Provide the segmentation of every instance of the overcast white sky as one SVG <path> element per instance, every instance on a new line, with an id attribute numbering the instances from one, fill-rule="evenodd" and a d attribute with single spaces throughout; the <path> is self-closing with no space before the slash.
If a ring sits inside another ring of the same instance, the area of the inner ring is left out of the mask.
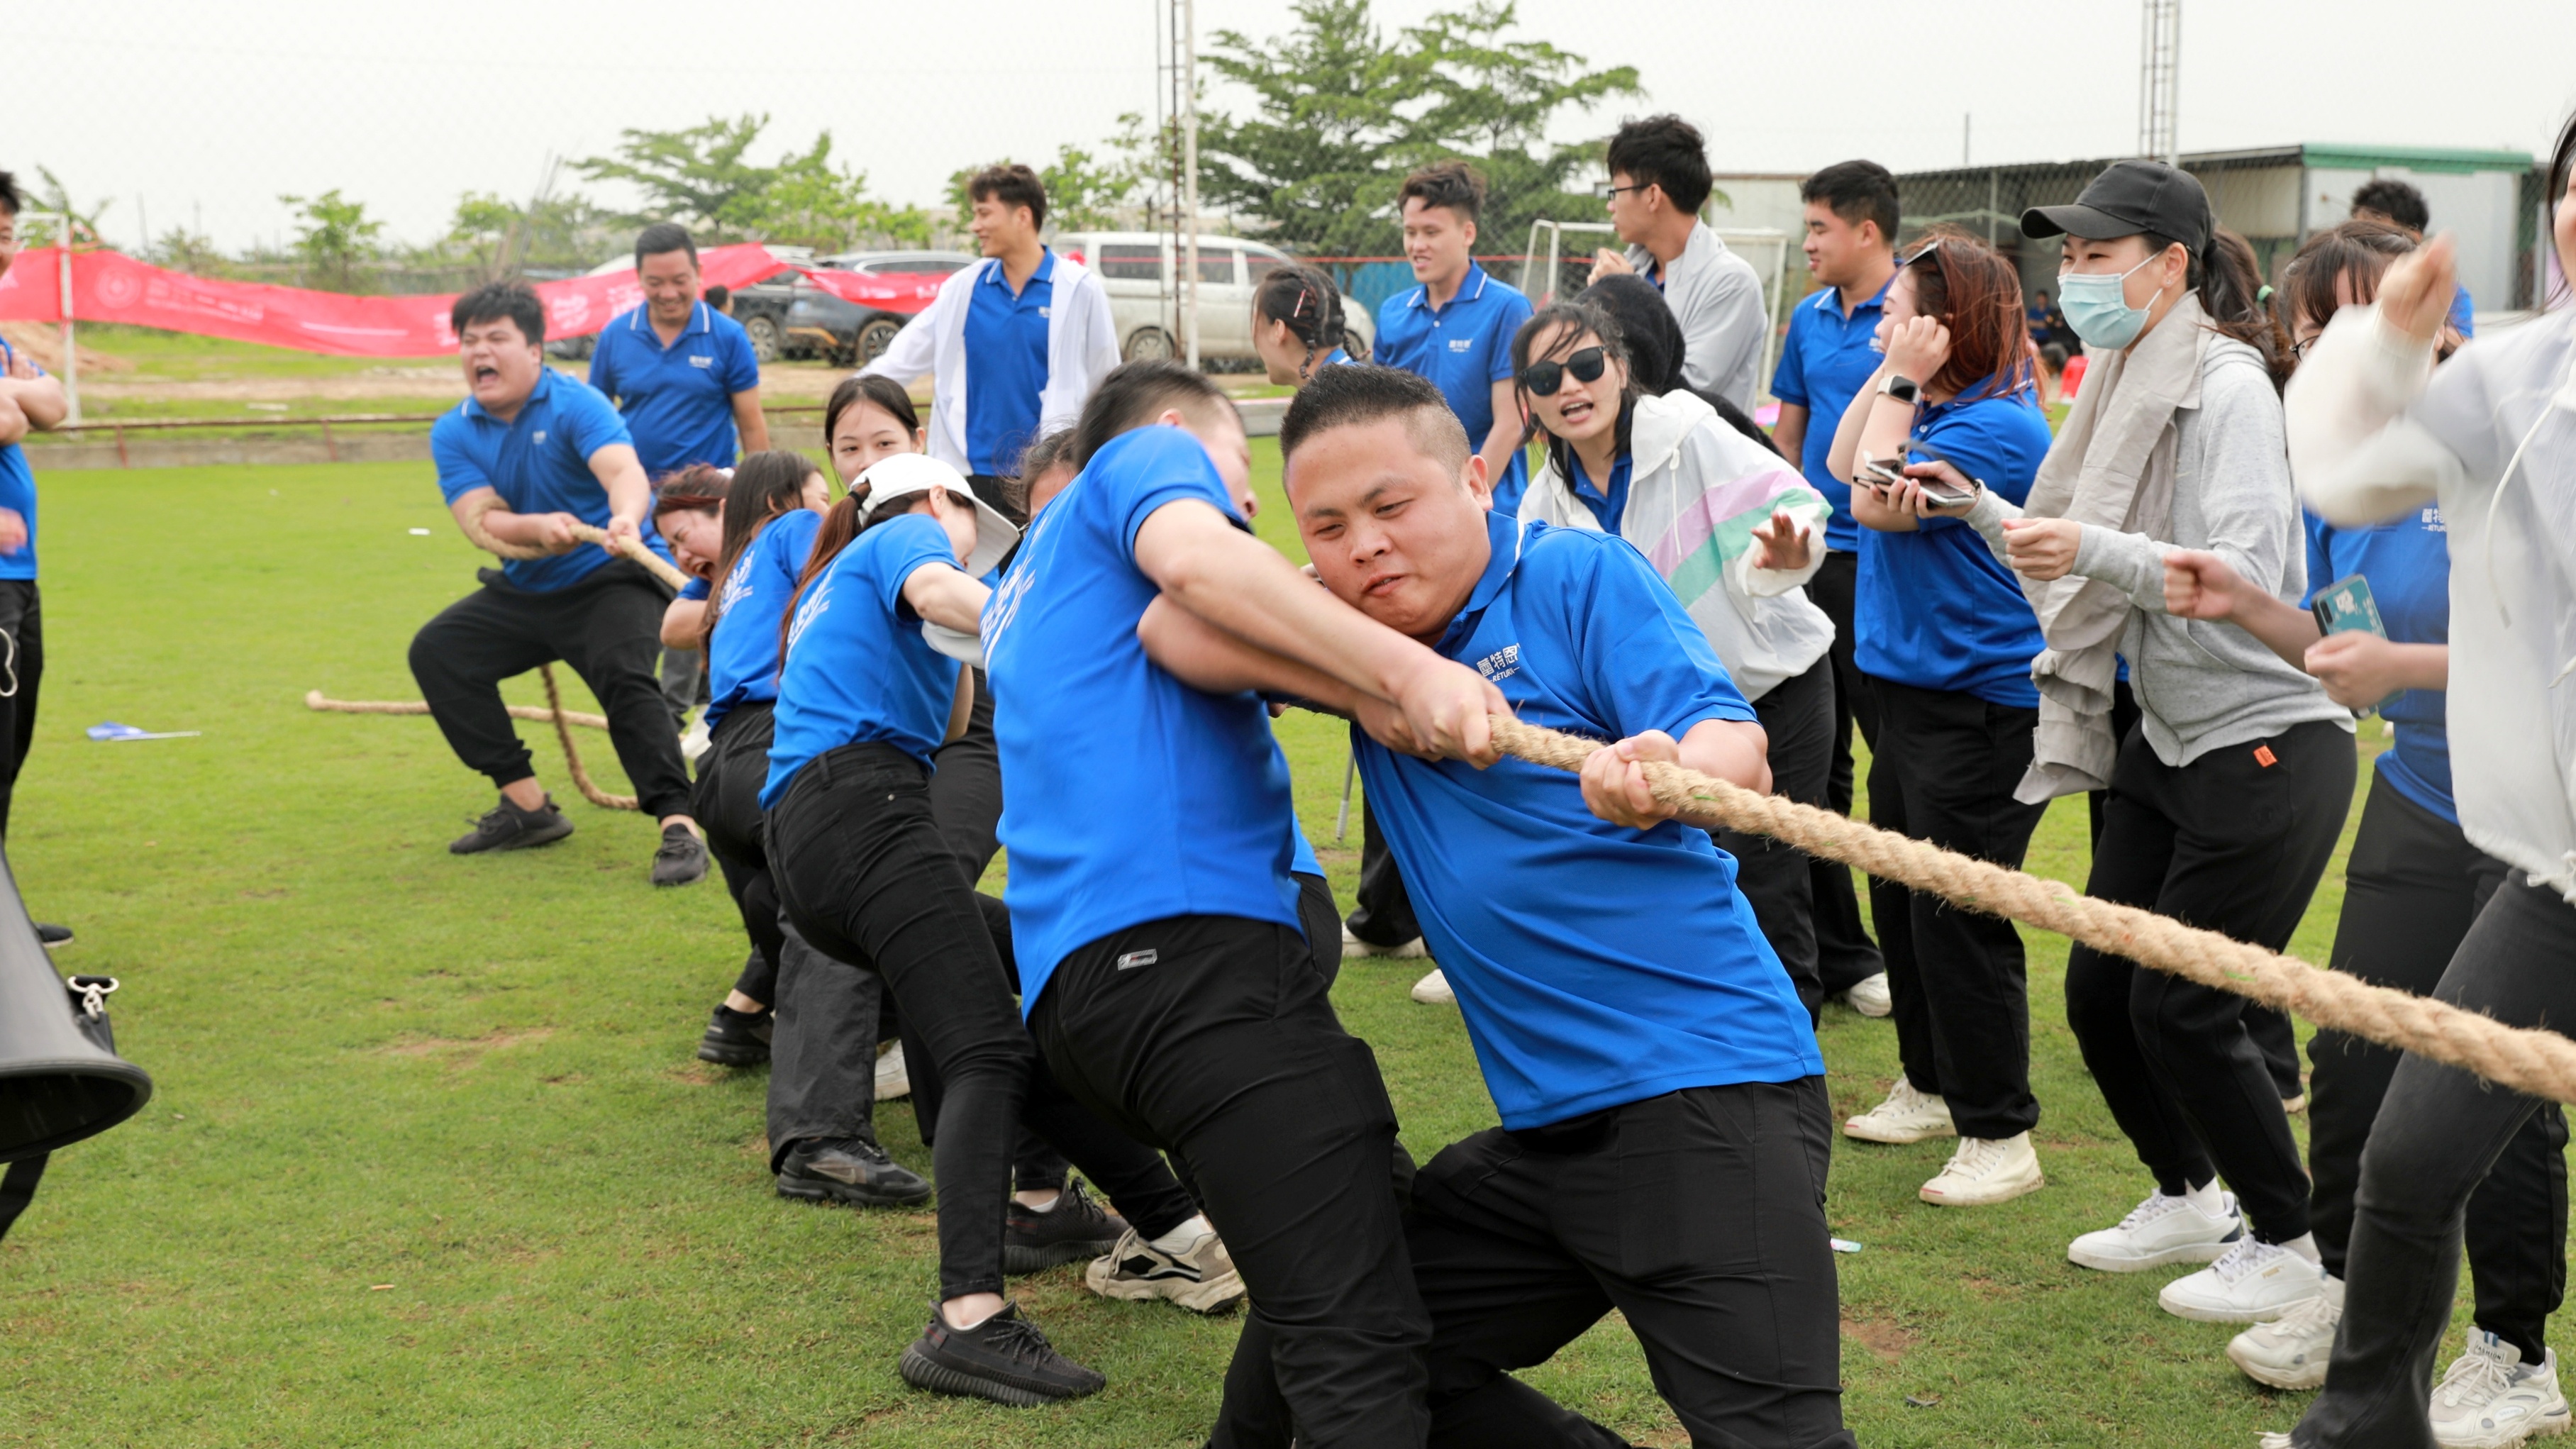
<path id="1" fill-rule="evenodd" d="M 393 7 L 310 0 L 205 5 L 199 0 L 84 0 L 71 6 L 12 5 L 0 25 L 7 103 L 0 169 L 54 168 L 79 198 L 114 196 L 103 227 L 114 243 L 187 221 L 231 249 L 286 228 L 278 195 L 341 187 L 416 241 L 439 233 L 462 191 L 531 192 L 548 157 L 605 154 L 623 127 L 678 128 L 717 113 L 766 110 L 775 118 L 760 161 L 824 128 L 890 200 L 930 203 L 957 166 L 1004 155 L 1034 161 L 1111 134 L 1120 111 L 1152 109 L 1160 44 L 1153 0 L 1024 0 L 733 9 L 656 0 L 479 0 Z M 1672 108 L 1703 126 L 1719 171 L 1799 171 L 1858 154 L 1902 170 L 1958 164 L 1962 112 L 1972 113 L 1976 162 L 2119 155 L 2135 146 L 2140 15 L 2134 0 L 1838 0 L 1521 1 L 1524 30 L 1605 64 L 1636 64 L 1649 97 L 1569 125 L 1567 137 L 1605 133 L 1623 113 Z M 2186 151 L 2313 141 L 2541 149 L 2576 98 L 2576 4 L 2566 0 L 2185 0 L 2180 139 Z M 1225 27 L 1267 38 L 1284 24 L 1279 0 L 1199 0 L 1202 45 Z M 1390 28 L 1439 8 L 1438 0 L 1377 0 Z"/>

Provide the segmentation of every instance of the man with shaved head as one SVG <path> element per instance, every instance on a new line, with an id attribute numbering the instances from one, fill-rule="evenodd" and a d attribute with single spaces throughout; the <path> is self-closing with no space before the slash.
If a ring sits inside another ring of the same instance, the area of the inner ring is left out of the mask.
<path id="1" fill-rule="evenodd" d="M 1289 500 L 1320 581 L 1342 603 L 1490 679 L 1522 720 L 1604 740 L 1578 777 L 1505 757 L 1488 768 L 1400 752 L 1382 707 L 1332 676 L 1267 650 L 1188 600 L 1166 593 L 1138 626 L 1150 658 L 1205 692 L 1260 690 L 1355 716 L 1357 760 L 1435 956 L 1445 967 L 1503 1125 L 1448 1146 L 1418 1173 L 1406 1241 L 1431 1322 L 1432 1443 L 1620 1445 L 1623 1439 L 1514 1380 L 1617 1308 L 1643 1345 L 1657 1386 L 1697 1444 L 1852 1445 L 1839 1412 L 1838 1290 L 1822 1206 L 1831 1126 L 1820 1057 L 1806 1012 L 1735 883 L 1735 861 L 1652 797 L 1639 764 L 1661 759 L 1767 791 L 1766 737 L 1700 631 L 1641 554 L 1616 536 L 1518 522 L 1491 512 L 1485 465 L 1433 385 L 1392 368 L 1321 369 L 1291 405 L 1281 435 Z M 1292 1411 L 1247 1374 L 1260 1355 L 1239 1350 L 1214 1445 L 1286 1445 Z"/>

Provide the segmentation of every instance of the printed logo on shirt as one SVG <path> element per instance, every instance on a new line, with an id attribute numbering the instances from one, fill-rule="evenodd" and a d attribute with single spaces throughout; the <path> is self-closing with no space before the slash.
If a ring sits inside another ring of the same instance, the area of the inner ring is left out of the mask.
<path id="1" fill-rule="evenodd" d="M 1475 662 L 1475 667 L 1488 680 L 1497 681 L 1511 677 L 1519 671 L 1521 646 L 1516 642 Z"/>
<path id="2" fill-rule="evenodd" d="M 2422 508 L 2420 515 L 2421 526 L 2428 532 L 2447 534 L 2447 529 L 2442 510 L 2437 506 Z"/>
<path id="3" fill-rule="evenodd" d="M 1454 338 L 1448 340 L 1448 348 L 1450 352 L 1458 354 L 1467 353 L 1472 347 L 1472 338 Z"/>
<path id="4" fill-rule="evenodd" d="M 1048 318 L 1052 315 L 1050 306 L 1041 304 L 1037 310 L 1037 315 L 1042 318 Z"/>
<path id="5" fill-rule="evenodd" d="M 752 568 L 754 560 L 747 550 L 728 575 L 722 591 L 720 609 L 726 612 L 732 611 L 753 594 Z"/>
<path id="6" fill-rule="evenodd" d="M 706 369 L 710 368 L 714 359 L 709 355 L 691 355 L 688 360 L 693 367 L 701 369 Z"/>
<path id="7" fill-rule="evenodd" d="M 827 574 L 810 595 L 797 609 L 791 623 L 787 639 L 787 647 L 790 651 L 811 623 L 827 610 L 832 584 L 831 576 Z"/>
<path id="8" fill-rule="evenodd" d="M 544 429 L 535 430 L 532 436 L 532 444 L 541 445 L 546 441 L 547 433 Z"/>
<path id="9" fill-rule="evenodd" d="M 999 588 L 993 591 L 983 612 L 981 634 L 989 664 L 995 649 L 1013 621 L 1032 581 L 1031 571 L 1016 567 Z M 1027 547 L 1043 520 L 1031 522 L 1029 531 L 1023 534 L 1022 547 Z"/>

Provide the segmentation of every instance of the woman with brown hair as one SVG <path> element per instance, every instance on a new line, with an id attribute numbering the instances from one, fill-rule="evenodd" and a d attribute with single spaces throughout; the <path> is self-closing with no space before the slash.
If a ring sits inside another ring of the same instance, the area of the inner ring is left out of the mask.
<path id="1" fill-rule="evenodd" d="M 1976 534 L 1956 520 L 1923 515 L 1916 465 L 1941 459 L 2016 504 L 2026 496 L 2051 439 L 2031 372 L 2019 282 L 2012 266 L 1980 241 L 1937 232 L 1901 261 L 1883 301 L 1881 368 L 1841 417 L 1828 458 L 1835 475 L 1852 480 L 1851 511 L 1862 526 L 1854 603 L 1855 658 L 1876 699 L 1881 723 L 1867 791 L 1875 824 L 2017 869 L 2044 808 L 2013 797 L 2030 760 L 2039 707 L 2028 666 L 2044 645 L 2021 587 Z M 1844 1124 L 1847 1137 L 1899 1144 L 1955 1135 L 1961 1140 L 1950 1162 L 1918 1191 L 1924 1201 L 1953 1206 L 1994 1204 L 2038 1189 L 2045 1181 L 2028 1135 L 2040 1112 L 2030 1086 L 2026 964 L 2021 940 L 2011 924 L 1878 879 L 1869 888 L 1894 1007 L 1903 1072 L 1886 1101 Z"/>

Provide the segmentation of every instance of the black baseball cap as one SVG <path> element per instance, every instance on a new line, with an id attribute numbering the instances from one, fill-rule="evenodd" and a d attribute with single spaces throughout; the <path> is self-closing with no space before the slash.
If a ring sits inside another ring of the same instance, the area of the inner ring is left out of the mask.
<path id="1" fill-rule="evenodd" d="M 2207 195 L 2198 180 L 2185 172 L 2152 160 L 2125 160 L 2114 163 L 2087 185 L 2074 204 L 2029 208 L 2019 223 L 2025 236 L 2039 238 L 2069 234 L 2090 240 L 2106 240 L 2148 232 L 2183 243 L 2196 257 L 2207 248 L 2213 226 Z"/>

